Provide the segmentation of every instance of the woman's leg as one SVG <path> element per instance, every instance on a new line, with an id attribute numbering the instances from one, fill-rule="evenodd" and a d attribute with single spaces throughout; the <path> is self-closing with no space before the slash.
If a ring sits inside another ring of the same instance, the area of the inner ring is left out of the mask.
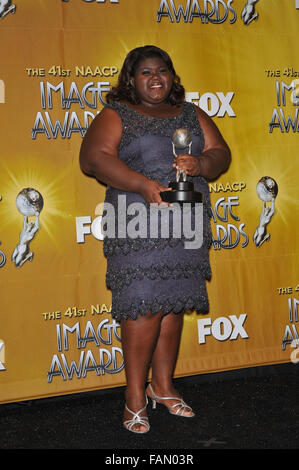
<path id="1" fill-rule="evenodd" d="M 140 316 L 135 320 L 123 320 L 121 323 L 121 330 L 122 346 L 124 358 L 127 385 L 126 392 L 126 403 L 129 409 L 136 412 L 145 406 L 145 385 L 150 364 L 153 352 L 156 346 L 160 332 L 162 313 L 153 315 L 149 314 L 145 316 Z M 145 430 L 145 426 L 136 423 L 132 430 Z M 132 419 L 132 415 L 125 409 L 124 414 L 124 420 Z M 147 417 L 146 410 L 141 415 Z"/>
<path id="2" fill-rule="evenodd" d="M 173 386 L 172 379 L 176 364 L 179 348 L 183 323 L 183 313 L 179 314 L 171 313 L 163 317 L 161 324 L 160 333 L 152 359 L 152 379 L 151 381 L 152 387 L 156 395 L 163 397 L 171 396 L 180 398 L 180 396 Z M 174 400 L 169 400 L 161 402 L 169 407 L 178 402 Z M 189 415 L 193 415 L 192 410 L 188 408 L 180 414 Z M 149 387 L 146 392 L 151 396 Z"/>
<path id="3" fill-rule="evenodd" d="M 175 314 L 171 313 L 163 317 L 161 324 L 160 334 L 157 343 L 152 360 L 152 382 L 154 390 L 156 391 L 154 385 L 158 388 L 156 393 L 162 392 L 164 396 L 166 391 L 169 397 L 169 391 L 173 390 L 172 379 L 177 359 L 180 342 L 183 323 L 183 314 Z"/>

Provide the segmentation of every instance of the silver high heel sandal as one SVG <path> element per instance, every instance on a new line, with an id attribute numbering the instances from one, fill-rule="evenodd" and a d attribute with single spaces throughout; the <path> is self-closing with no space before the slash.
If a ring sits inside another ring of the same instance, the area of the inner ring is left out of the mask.
<path id="1" fill-rule="evenodd" d="M 140 416 L 139 414 L 143 412 L 146 408 L 148 404 L 148 400 L 146 396 L 146 403 L 144 407 L 138 411 L 136 413 L 130 410 L 127 406 L 127 403 L 125 406 L 126 410 L 133 415 L 133 419 L 127 420 L 123 422 L 123 426 L 129 431 L 142 434 L 148 432 L 150 428 L 148 417 Z M 146 427 L 148 429 L 142 430 L 134 430 L 133 427 L 137 424 L 139 424 Z"/>
<path id="2" fill-rule="evenodd" d="M 152 403 L 152 408 L 156 410 L 156 404 L 158 400 L 175 400 L 178 402 L 168 407 L 166 406 L 170 414 L 183 417 L 190 418 L 195 416 L 195 414 L 190 406 L 187 405 L 183 400 L 183 399 L 176 397 L 160 397 L 155 394 L 151 385 L 150 383 L 148 386 L 150 389 L 153 396 L 152 397 L 148 395 L 150 399 L 151 397 Z M 193 414 L 184 414 L 185 412 L 190 410 Z"/>

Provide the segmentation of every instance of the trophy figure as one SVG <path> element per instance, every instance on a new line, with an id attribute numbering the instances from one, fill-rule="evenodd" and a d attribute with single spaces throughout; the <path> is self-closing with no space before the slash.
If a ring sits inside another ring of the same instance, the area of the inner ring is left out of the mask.
<path id="1" fill-rule="evenodd" d="M 241 14 L 241 18 L 242 18 L 245 25 L 249 25 L 253 20 L 257 20 L 258 16 L 259 16 L 258 13 L 255 12 L 255 4 L 256 4 L 258 0 L 247 0 L 247 2 L 244 7 Z"/>
<path id="2" fill-rule="evenodd" d="M 263 202 L 262 206 L 262 210 L 259 221 L 259 224 L 254 234 L 253 239 L 257 247 L 260 247 L 265 241 L 269 241 L 271 235 L 267 233 L 267 227 L 275 211 L 274 202 L 278 192 L 278 186 L 275 180 L 270 177 L 266 176 L 260 179 L 258 183 L 256 188 L 258 196 Z M 271 202 L 271 206 L 266 205 L 267 202 Z"/>
<path id="3" fill-rule="evenodd" d="M 194 183 L 186 181 L 186 171 L 178 169 L 176 173 L 176 182 L 170 182 L 169 186 L 173 191 L 164 191 L 160 193 L 163 201 L 170 203 L 182 203 L 186 202 L 193 203 L 199 203 L 203 202 L 203 197 L 202 193 L 194 191 Z M 177 156 L 176 148 L 181 150 L 187 148 L 189 155 L 191 154 L 192 138 L 191 133 L 186 129 L 177 129 L 174 133 L 172 137 L 172 141 L 173 153 L 176 159 Z"/>
<path id="4" fill-rule="evenodd" d="M 43 206 L 43 199 L 40 193 L 36 190 L 32 188 L 24 188 L 18 195 L 16 199 L 16 205 L 19 211 L 24 217 L 23 228 L 20 233 L 19 242 L 12 255 L 12 261 L 15 263 L 16 267 L 20 267 L 27 261 L 32 261 L 34 253 L 29 250 L 29 244 L 33 239 L 39 229 L 39 216 Z M 29 221 L 28 217 L 35 216 L 35 221 Z"/>
<path id="5" fill-rule="evenodd" d="M 0 0 L 0 19 L 4 18 L 8 13 L 12 13 L 14 14 L 16 10 L 16 5 L 12 4 L 12 0 Z"/>

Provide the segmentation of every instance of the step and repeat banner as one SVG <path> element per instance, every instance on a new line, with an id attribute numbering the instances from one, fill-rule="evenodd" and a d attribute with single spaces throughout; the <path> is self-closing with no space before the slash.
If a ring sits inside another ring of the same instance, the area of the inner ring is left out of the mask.
<path id="1" fill-rule="evenodd" d="M 210 255 L 213 274 L 208 286 L 210 309 L 208 314 L 186 313 L 182 340 L 175 377 L 188 376 L 292 361 L 295 367 L 299 359 L 298 328 L 299 277 L 298 272 L 298 201 L 299 66 L 297 49 L 299 20 L 299 2 L 295 0 L 65 0 L 0 0 L 0 124 L 1 134 L 0 189 L 0 402 L 4 403 L 125 385 L 120 325 L 111 318 L 111 294 L 105 284 L 106 262 L 102 247 L 101 220 L 105 187 L 79 170 L 78 156 L 83 136 L 93 119 L 103 108 L 107 91 L 115 84 L 125 56 L 133 48 L 147 44 L 157 45 L 169 53 L 186 91 L 186 98 L 206 111 L 217 125 L 231 148 L 232 162 L 229 171 L 210 184 L 213 240 Z"/>

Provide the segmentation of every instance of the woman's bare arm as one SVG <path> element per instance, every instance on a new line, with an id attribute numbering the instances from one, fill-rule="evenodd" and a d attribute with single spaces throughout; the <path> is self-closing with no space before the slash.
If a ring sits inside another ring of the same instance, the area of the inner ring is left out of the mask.
<path id="1" fill-rule="evenodd" d="M 133 170 L 118 158 L 118 148 L 121 141 L 122 133 L 122 122 L 120 116 L 113 110 L 109 108 L 104 108 L 95 118 L 91 124 L 83 140 L 80 151 L 80 165 L 83 172 L 94 177 L 100 181 L 119 190 L 140 193 L 147 202 L 161 202 L 160 192 L 168 189 L 158 183 L 158 182 L 150 180 L 140 173 Z"/>
<path id="2" fill-rule="evenodd" d="M 217 127 L 209 116 L 197 106 L 195 106 L 197 116 L 204 133 L 205 141 L 203 152 L 200 156 L 195 156 L 184 154 L 177 157 L 176 166 L 179 169 L 185 169 L 187 173 L 192 176 L 200 175 L 210 180 L 217 178 L 221 173 L 225 172 L 228 168 L 231 160 L 231 156 L 229 148 Z"/>

